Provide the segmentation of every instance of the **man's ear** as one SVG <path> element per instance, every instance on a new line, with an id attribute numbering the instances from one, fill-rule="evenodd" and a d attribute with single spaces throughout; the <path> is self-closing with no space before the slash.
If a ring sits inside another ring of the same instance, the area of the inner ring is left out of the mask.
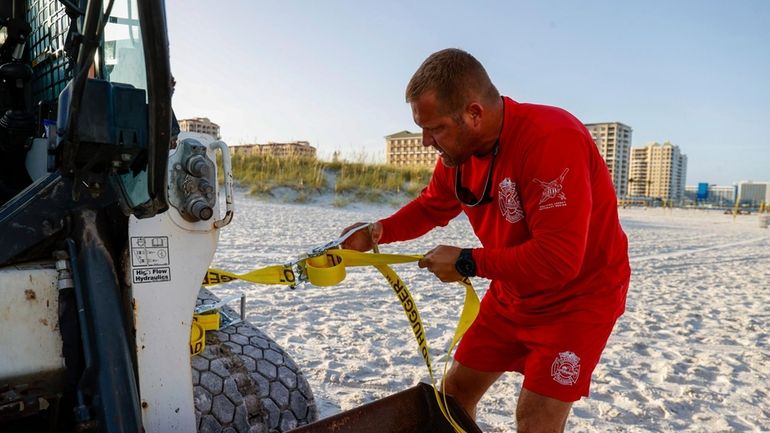
<path id="1" fill-rule="evenodd" d="M 475 127 L 479 127 L 481 123 L 481 119 L 484 113 L 483 106 L 477 102 L 471 102 L 466 108 L 466 113 L 470 119 L 473 126 Z"/>

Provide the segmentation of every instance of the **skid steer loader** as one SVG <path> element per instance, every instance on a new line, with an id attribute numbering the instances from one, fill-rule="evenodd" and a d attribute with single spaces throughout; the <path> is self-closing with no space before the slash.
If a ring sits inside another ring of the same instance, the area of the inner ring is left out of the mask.
<path id="1" fill-rule="evenodd" d="M 160 0 L 2 0 L 0 10 L 0 432 L 345 432 L 452 432 L 434 404 L 432 387 L 423 385 L 321 421 L 308 382 L 288 353 L 244 319 L 243 303 L 239 314 L 200 285 L 216 249 L 219 232 L 233 220 L 233 181 L 227 145 L 207 135 L 179 132 L 171 107 L 172 86 L 164 5 Z M 221 314 L 204 338 L 192 314 L 214 308 Z M 459 420 L 470 433 L 479 429 L 449 398 Z M 221 158 L 225 191 L 219 191 L 217 158 Z"/>
<path id="2" fill-rule="evenodd" d="M 199 286 L 216 249 L 218 234 L 233 218 L 232 183 L 227 146 L 207 135 L 175 132 L 171 103 L 172 82 L 163 2 L 129 0 L 99 1 L 3 0 L 0 11 L 0 238 L 0 431 L 157 432 L 284 431 L 316 420 L 317 413 L 309 386 L 293 360 L 269 338 L 244 321 L 207 334 L 208 346 L 190 360 L 190 335 L 195 304 L 217 304 L 219 299 Z M 227 199 L 218 201 L 216 156 L 223 160 Z"/>

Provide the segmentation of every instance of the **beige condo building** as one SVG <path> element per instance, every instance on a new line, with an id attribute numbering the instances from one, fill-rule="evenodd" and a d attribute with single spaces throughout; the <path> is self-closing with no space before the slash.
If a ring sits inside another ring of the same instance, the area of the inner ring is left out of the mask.
<path id="1" fill-rule="evenodd" d="M 294 141 L 284 143 L 274 142 L 270 142 L 266 144 L 247 144 L 230 147 L 235 153 L 250 155 L 255 155 L 279 157 L 289 157 L 316 158 L 317 149 L 310 145 L 308 141 Z"/>
<path id="2" fill-rule="evenodd" d="M 687 165 L 687 156 L 681 152 L 678 146 L 667 142 L 663 143 L 651 143 L 643 147 L 635 147 L 631 149 L 628 196 L 643 196 L 657 199 L 678 201 L 683 199 L 685 188 Z"/>
<path id="3" fill-rule="evenodd" d="M 603 123 L 592 123 L 584 125 L 591 134 L 598 149 L 607 166 L 615 188 L 616 195 L 621 196 L 625 195 L 628 189 L 629 167 L 629 160 L 632 135 L 632 127 L 619 122 L 605 122 Z"/>
<path id="4" fill-rule="evenodd" d="M 196 117 L 198 118 L 182 119 L 178 121 L 181 131 L 201 133 L 210 135 L 217 139 L 221 139 L 220 130 L 220 126 L 213 122 L 211 122 L 209 118 L 203 117 Z"/>
<path id="5" fill-rule="evenodd" d="M 629 178 L 627 194 L 628 196 L 637 197 L 648 196 L 648 188 L 648 168 L 649 164 L 648 151 L 648 147 L 632 147 L 630 151 L 629 170 Z"/>
<path id="6" fill-rule="evenodd" d="M 439 153 L 432 146 L 428 147 L 422 146 L 422 133 L 415 133 L 404 130 L 385 137 L 386 145 L 386 164 L 405 166 L 411 165 L 434 166 Z"/>

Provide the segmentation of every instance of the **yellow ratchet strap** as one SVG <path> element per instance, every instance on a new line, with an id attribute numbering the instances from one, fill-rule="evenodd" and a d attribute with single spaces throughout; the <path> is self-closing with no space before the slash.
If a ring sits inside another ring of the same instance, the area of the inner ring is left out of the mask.
<path id="1" fill-rule="evenodd" d="M 466 433 L 464 429 L 453 419 L 447 405 L 446 395 L 443 391 L 439 393 L 434 375 L 424 327 L 417 306 L 404 282 L 389 265 L 419 261 L 423 257 L 419 255 L 369 253 L 337 248 L 327 250 L 324 254 L 304 259 L 302 264 L 306 269 L 308 282 L 318 286 L 330 286 L 338 284 L 343 281 L 346 275 L 346 267 L 365 266 L 375 266 L 388 282 L 400 302 L 408 320 L 424 362 L 428 369 L 437 403 L 444 416 L 457 433 Z M 209 269 L 203 283 L 206 287 L 239 279 L 259 284 L 271 284 L 294 285 L 297 279 L 292 265 L 273 265 L 243 274 L 238 274 L 216 269 Z M 447 360 L 444 365 L 442 380 L 442 390 L 450 355 L 461 338 L 471 325 L 479 312 L 480 301 L 468 277 L 458 282 L 464 286 L 466 291 L 463 308 L 447 354 Z"/>

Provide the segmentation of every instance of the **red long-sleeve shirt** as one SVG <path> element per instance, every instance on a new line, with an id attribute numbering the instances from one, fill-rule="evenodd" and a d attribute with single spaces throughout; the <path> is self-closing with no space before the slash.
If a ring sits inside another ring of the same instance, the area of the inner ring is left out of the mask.
<path id="1" fill-rule="evenodd" d="M 492 202 L 475 207 L 468 207 L 460 203 L 455 196 L 455 168 L 447 168 L 439 159 L 429 184 L 417 198 L 383 221 L 383 243 L 417 238 L 437 226 L 444 226 L 462 211 L 466 213 L 473 228 L 483 247 L 473 250 L 478 276 L 492 280 L 487 296 L 493 296 L 498 309 L 512 319 L 524 323 L 546 323 L 556 318 L 581 322 L 611 322 L 623 313 L 630 274 L 627 251 L 627 239 L 619 223 L 615 193 L 607 168 L 590 135 L 580 121 L 565 111 L 554 107 L 519 103 L 504 97 L 505 113 L 492 180 Z M 462 184 L 481 197 L 491 156 L 480 158 L 472 157 L 462 165 Z"/>

